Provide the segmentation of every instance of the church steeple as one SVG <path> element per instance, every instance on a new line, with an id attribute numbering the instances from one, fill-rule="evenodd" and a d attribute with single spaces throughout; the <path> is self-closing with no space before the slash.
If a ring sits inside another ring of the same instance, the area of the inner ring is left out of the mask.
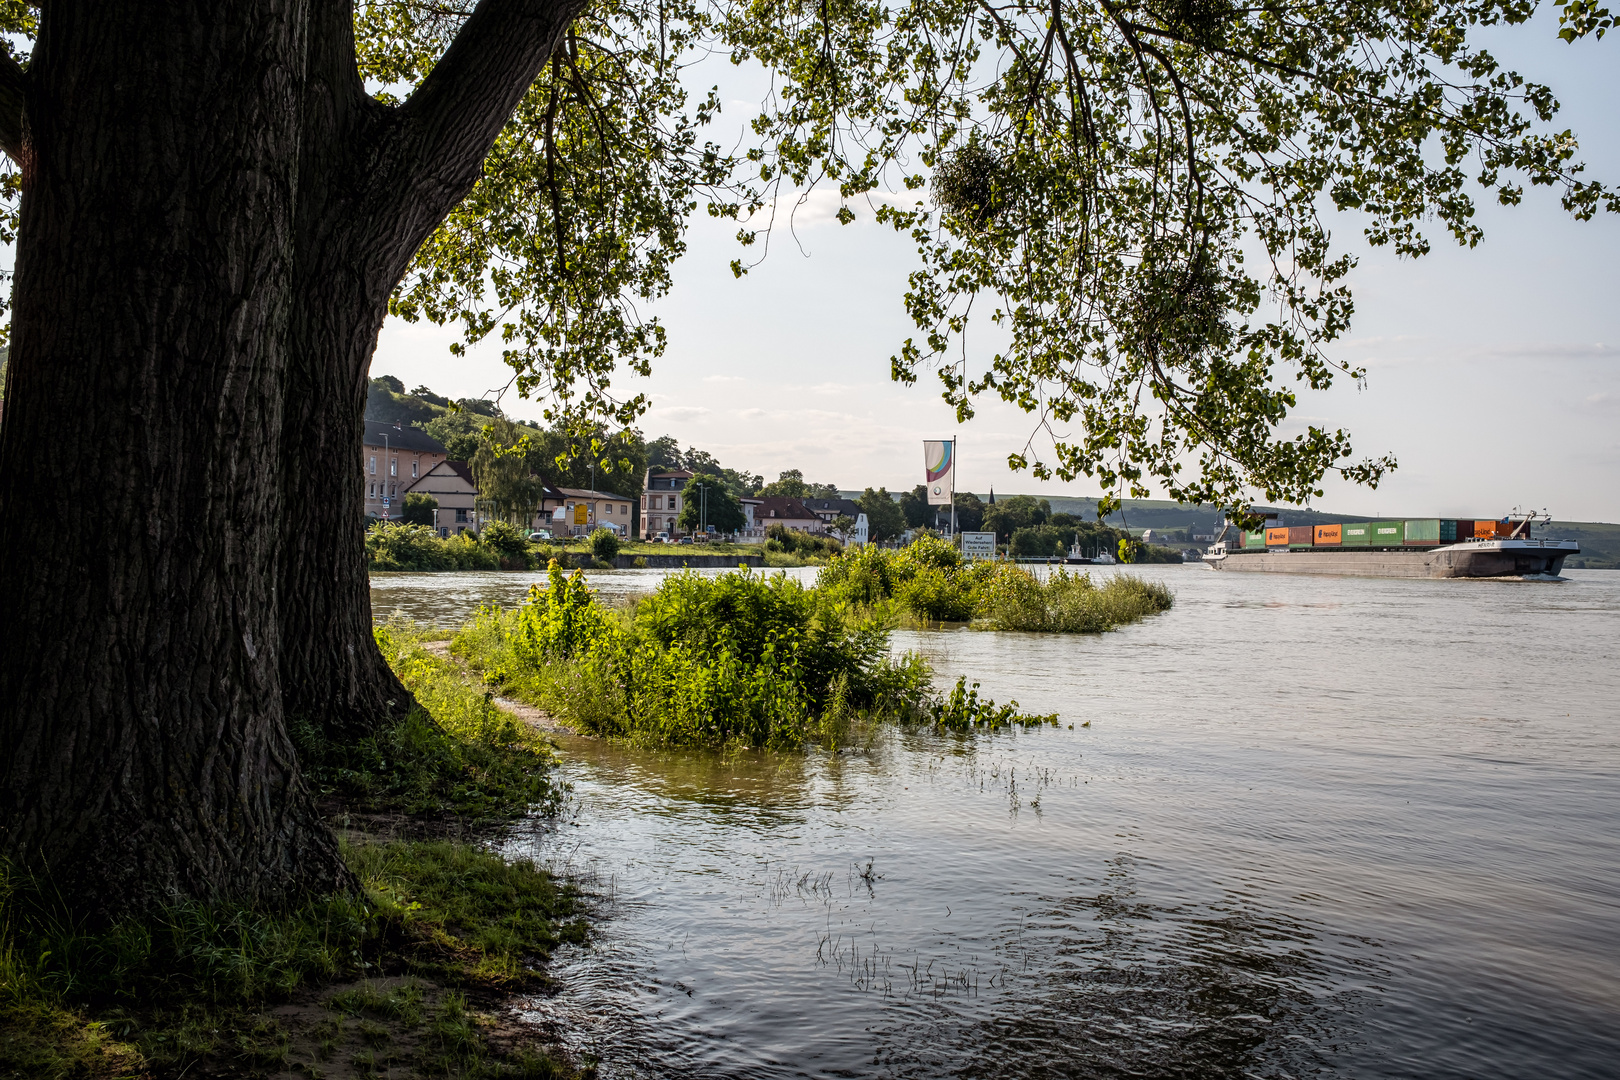
<path id="1" fill-rule="evenodd" d="M 993 485 L 990 489 L 988 503 L 987 505 L 995 505 L 995 498 L 993 487 Z"/>

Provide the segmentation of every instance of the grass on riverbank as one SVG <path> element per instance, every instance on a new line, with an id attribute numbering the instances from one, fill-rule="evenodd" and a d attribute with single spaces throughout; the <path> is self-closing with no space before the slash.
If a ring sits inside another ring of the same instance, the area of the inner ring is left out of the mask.
<path id="1" fill-rule="evenodd" d="M 488 691 L 469 681 L 459 666 L 429 648 L 430 636 L 410 623 L 396 622 L 374 628 L 379 648 L 419 705 L 405 717 L 385 725 L 368 737 L 340 744 L 327 742 L 315 728 L 295 721 L 291 730 L 308 780 L 328 799 L 367 811 L 456 817 L 474 822 L 548 811 L 559 795 L 550 775 L 555 760 L 544 736 L 495 706 Z"/>
<path id="2" fill-rule="evenodd" d="M 248 1076 L 294 1070 L 305 1074 L 481 1077 L 561 1077 L 571 1072 L 489 1010 L 499 994 L 543 985 L 542 962 L 560 942 L 585 940 L 578 895 L 532 864 L 449 842 L 399 842 L 344 845 L 344 856 L 365 887 L 362 896 L 331 898 L 287 913 L 267 913 L 236 905 L 179 904 L 149 918 L 93 932 L 77 926 L 50 892 L 0 866 L 0 1078 Z"/>
<path id="3" fill-rule="evenodd" d="M 540 967 L 556 942 L 584 940 L 577 895 L 528 862 L 510 862 L 465 842 L 367 842 L 345 843 L 344 856 L 364 887 L 362 895 L 332 897 L 288 913 L 236 905 L 180 904 L 145 918 L 95 932 L 75 924 L 58 896 L 0 865 L 0 1080 L 47 1078 L 252 1076 L 299 1071 L 308 1076 L 554 1077 L 572 1075 L 540 1049 L 530 1030 L 500 1017 L 502 996 L 543 983 Z M 430 635 L 407 622 L 377 628 L 378 645 L 419 704 L 409 715 L 352 744 L 329 745 L 308 725 L 293 725 L 303 767 L 333 814 L 437 833 L 550 810 L 561 794 L 551 775 L 554 760 L 543 736 L 494 706 L 487 689 L 432 647 Z"/>
<path id="4" fill-rule="evenodd" d="M 685 574 L 669 577 L 656 592 L 620 609 L 600 605 L 579 575 L 568 577 L 553 566 L 546 587 L 535 586 L 525 604 L 514 610 L 484 609 L 452 640 L 452 651 L 495 686 L 542 709 L 581 732 L 656 746 L 732 746 L 791 750 L 811 743 L 836 750 L 882 722 L 939 722 L 927 665 L 918 655 L 890 656 L 887 629 L 828 594 L 780 576 L 735 572 L 712 577 Z M 1056 723 L 1053 717 L 1028 715 L 975 698 L 951 715 L 970 715 L 967 726 Z"/>

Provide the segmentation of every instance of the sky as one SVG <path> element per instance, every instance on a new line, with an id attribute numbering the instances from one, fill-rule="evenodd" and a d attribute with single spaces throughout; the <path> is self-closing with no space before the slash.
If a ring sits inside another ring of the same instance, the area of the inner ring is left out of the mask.
<path id="1" fill-rule="evenodd" d="M 1620 520 L 1620 214 L 1575 223 L 1546 189 L 1530 189 L 1519 208 L 1479 204 L 1485 241 L 1475 249 L 1459 249 L 1437 236 L 1432 255 L 1407 261 L 1360 242 L 1363 220 L 1346 214 L 1330 221 L 1336 240 L 1361 259 L 1351 278 L 1357 313 L 1350 333 L 1330 348 L 1330 356 L 1367 368 L 1365 386 L 1342 382 L 1326 393 L 1304 395 L 1283 434 L 1314 424 L 1351 431 L 1358 456 L 1395 453 L 1400 467 L 1374 491 L 1328 478 L 1316 509 L 1383 516 L 1498 516 L 1516 507 L 1548 510 L 1560 520 Z M 889 358 L 914 330 L 900 302 L 915 258 L 910 242 L 872 223 L 870 211 L 847 227 L 831 221 L 836 202 L 817 191 L 799 213 L 793 235 L 780 231 L 765 262 L 739 281 L 729 271 L 735 227 L 694 218 L 671 294 L 653 309 L 669 330 L 669 347 L 649 379 L 621 379 L 624 392 L 647 391 L 654 403 L 640 425 L 649 438 L 667 434 L 712 453 L 726 466 L 774 476 L 795 467 L 813 482 L 904 491 L 922 481 L 922 440 L 958 438 L 958 490 L 1085 496 L 1100 494 L 1093 482 L 1039 482 L 1005 463 L 1032 435 L 1031 417 L 998 401 L 983 401 L 974 419 L 960 426 L 927 377 L 910 388 L 889 381 Z M 1557 122 L 1578 134 L 1589 176 L 1620 185 L 1619 37 L 1569 46 L 1556 39 L 1556 17 L 1544 13 L 1527 27 L 1495 32 L 1489 46 L 1502 60 L 1552 87 L 1564 107 Z M 450 356 L 450 330 L 389 320 L 371 370 L 455 396 L 482 396 L 508 383 L 497 344 Z M 538 419 L 542 406 L 508 392 L 501 404 L 512 415 Z M 969 335 L 969 355 L 983 365 L 997 341 L 984 330 Z M 744 101 L 727 112 L 734 121 L 750 113 Z"/>

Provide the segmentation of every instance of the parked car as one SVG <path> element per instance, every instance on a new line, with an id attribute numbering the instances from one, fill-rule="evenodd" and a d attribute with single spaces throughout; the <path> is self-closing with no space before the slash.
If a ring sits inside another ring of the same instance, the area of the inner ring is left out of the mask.
<path id="1" fill-rule="evenodd" d="M 682 536 L 676 543 L 683 545 L 688 545 L 694 542 L 691 536 Z"/>
<path id="2" fill-rule="evenodd" d="M 651 538 L 653 543 L 670 543 L 670 538 L 667 531 L 660 531 Z"/>
<path id="3" fill-rule="evenodd" d="M 552 531 L 544 529 L 540 529 L 529 532 L 528 539 L 533 542 L 549 541 L 553 539 Z"/>

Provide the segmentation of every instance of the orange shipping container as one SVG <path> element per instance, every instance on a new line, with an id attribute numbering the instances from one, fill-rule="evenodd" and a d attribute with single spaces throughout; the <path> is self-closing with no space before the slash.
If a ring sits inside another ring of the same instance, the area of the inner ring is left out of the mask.
<path id="1" fill-rule="evenodd" d="M 1341 525 L 1337 524 L 1316 526 L 1314 541 L 1315 545 L 1340 545 L 1342 540 L 1341 531 Z"/>
<path id="2" fill-rule="evenodd" d="M 1473 535 L 1477 538 L 1484 538 L 1505 537 L 1511 535 L 1512 528 L 1509 524 L 1492 520 L 1476 520 Z"/>
<path id="3" fill-rule="evenodd" d="M 1289 529 L 1284 527 L 1266 529 L 1266 546 L 1286 546 L 1289 541 Z"/>

